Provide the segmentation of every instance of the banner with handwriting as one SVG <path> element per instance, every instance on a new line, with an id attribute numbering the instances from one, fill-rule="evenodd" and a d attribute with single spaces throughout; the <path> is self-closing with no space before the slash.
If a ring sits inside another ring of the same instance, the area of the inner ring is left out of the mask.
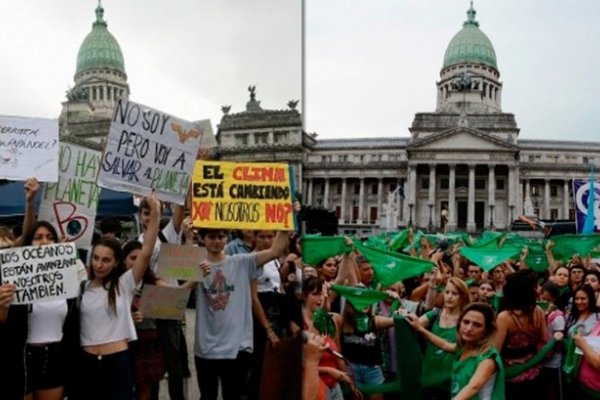
<path id="1" fill-rule="evenodd" d="M 186 280 L 187 281 L 202 281 L 203 273 L 199 265 L 202 261 L 206 260 L 207 253 L 204 247 L 184 245 L 178 245 L 166 243 L 162 243 L 160 249 L 157 265 L 157 275 L 162 278 Z"/>
<path id="2" fill-rule="evenodd" d="M 160 200 L 183 205 L 187 194 L 195 162 L 200 148 L 214 142 L 211 132 L 204 133 L 201 124 L 189 122 L 140 104 L 120 99 L 116 104 L 104 153 L 102 157 L 101 168 L 98 178 L 99 185 L 110 189 L 148 196 L 154 188 Z"/>
<path id="3" fill-rule="evenodd" d="M 61 243 L 52 245 L 19 247 L 0 250 L 0 264 L 2 284 L 12 284 L 16 285 L 15 300 L 12 304 L 29 304 L 51 300 L 77 297 L 79 293 L 78 264 L 78 254 L 74 243 Z"/>
<path id="4" fill-rule="evenodd" d="M 197 161 L 194 171 L 192 190 L 193 201 L 192 214 L 194 227 L 237 229 L 293 230 L 295 222 L 292 205 L 292 192 L 293 184 L 290 168 L 287 164 L 273 163 L 243 163 L 208 161 Z"/>
<path id="5" fill-rule="evenodd" d="M 67 143 L 61 143 L 59 154 L 59 175 L 57 183 L 47 183 L 43 185 L 41 200 L 38 219 L 47 221 L 53 224 L 61 236 L 65 237 L 67 241 L 75 242 L 78 247 L 85 247 L 90 245 L 94 231 L 94 225 L 100 192 L 100 187 L 95 183 L 100 168 L 101 156 L 100 152 Z"/>
<path id="6" fill-rule="evenodd" d="M 191 291 L 189 288 L 165 287 L 153 285 L 144 285 L 142 291 L 139 308 L 145 318 L 166 319 L 172 319 L 179 320 L 183 319 L 185 311 Z"/>
<path id="7" fill-rule="evenodd" d="M 42 182 L 57 182 L 58 176 L 59 128 L 57 119 L 35 118 L 0 116 L 0 179 L 5 179 L 18 181 L 33 177 Z"/>

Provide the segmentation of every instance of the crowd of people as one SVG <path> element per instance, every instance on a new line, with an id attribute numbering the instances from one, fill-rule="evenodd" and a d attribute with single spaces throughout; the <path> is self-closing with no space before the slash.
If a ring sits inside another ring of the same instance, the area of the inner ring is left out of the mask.
<path id="1" fill-rule="evenodd" d="M 143 284 L 194 289 L 195 322 L 193 356 L 201 399 L 270 399 L 336 400 L 366 398 L 373 400 L 399 397 L 386 383 L 394 380 L 405 363 L 400 362 L 409 346 L 421 346 L 418 362 L 423 399 L 528 399 L 537 396 L 544 399 L 600 399 L 600 266 L 595 259 L 575 254 L 565 260 L 555 259 L 552 240 L 546 243 L 547 270 L 533 270 L 527 264 L 527 248 L 515 259 L 507 259 L 487 271 L 458 251 L 467 244 L 458 240 L 451 246 L 434 246 L 427 237 L 418 238 L 408 230 L 408 247 L 391 251 L 429 262 L 430 269 L 382 286 L 379 265 L 355 245 L 361 239 L 341 238 L 345 248 L 316 258 L 302 236 L 292 232 L 263 230 L 230 232 L 223 229 L 194 229 L 182 206 L 173 206 L 169 222 L 161 225 L 162 205 L 153 194 L 142 201 L 138 212 L 143 232 L 137 240 L 122 243 L 109 223 L 92 244 L 91 251 L 84 257 L 78 297 L 15 306 L 15 285 L 0 284 L 0 352 L 2 399 L 157 399 L 159 386 L 167 374 L 170 399 L 185 399 L 185 378 L 190 377 L 189 356 L 181 321 L 146 318 L 140 311 L 139 302 Z M 206 247 L 206 260 L 198 261 L 203 277 L 200 282 L 184 282 L 156 277 L 157 263 L 162 243 Z M 33 199 L 40 186 L 34 178 L 25 182 L 26 210 L 21 234 L 16 235 L 7 228 L 0 229 L 1 248 L 50 245 L 63 241 L 48 221 L 36 221 Z M 398 324 L 407 324 L 412 334 L 399 340 Z M 283 356 L 282 348 L 298 348 L 297 357 Z M 280 361 L 289 363 L 286 372 L 274 367 Z"/>

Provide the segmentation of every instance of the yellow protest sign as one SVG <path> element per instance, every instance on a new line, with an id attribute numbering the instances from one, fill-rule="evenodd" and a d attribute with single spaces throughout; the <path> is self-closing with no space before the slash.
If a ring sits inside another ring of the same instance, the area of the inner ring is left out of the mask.
<path id="1" fill-rule="evenodd" d="M 192 193 L 193 197 L 192 215 L 194 227 L 237 229 L 294 230 L 294 216 L 292 206 L 293 178 L 288 165 L 276 163 L 241 163 L 200 160 L 196 162 L 193 177 Z"/>

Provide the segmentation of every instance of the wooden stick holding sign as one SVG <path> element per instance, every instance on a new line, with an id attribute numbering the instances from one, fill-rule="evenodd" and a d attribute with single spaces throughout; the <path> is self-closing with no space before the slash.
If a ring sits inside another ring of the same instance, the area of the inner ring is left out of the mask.
<path id="1" fill-rule="evenodd" d="M 192 211 L 193 223 L 195 227 L 235 229 L 272 230 L 295 230 L 295 220 L 293 212 L 293 175 L 288 164 L 268 163 L 241 163 L 210 161 L 201 160 L 196 162 L 194 171 L 192 188 L 193 192 Z"/>
<path id="2" fill-rule="evenodd" d="M 153 285 L 144 285 L 140 301 L 139 309 L 145 318 L 166 319 L 170 319 L 179 320 L 183 319 L 184 314 L 191 291 L 192 290 L 188 288 L 166 287 Z"/>
<path id="3" fill-rule="evenodd" d="M 14 304 L 29 304 L 51 300 L 71 298 L 75 297 L 79 294 L 78 263 L 78 255 L 74 243 L 61 243 L 52 245 L 19 247 L 0 250 L 0 264 L 2 284 L 14 284 L 16 287 Z"/>
<path id="4" fill-rule="evenodd" d="M 203 247 L 184 245 L 176 245 L 162 242 L 158 259 L 157 270 L 157 275 L 162 278 L 179 279 L 189 281 L 201 281 L 203 277 L 203 273 L 199 265 L 202 261 L 206 260 L 207 254 L 206 249 Z"/>

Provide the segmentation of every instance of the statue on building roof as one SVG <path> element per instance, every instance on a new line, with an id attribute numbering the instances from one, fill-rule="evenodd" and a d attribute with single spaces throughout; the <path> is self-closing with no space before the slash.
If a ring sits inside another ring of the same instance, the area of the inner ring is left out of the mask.
<path id="1" fill-rule="evenodd" d="M 298 105 L 299 101 L 300 100 L 290 100 L 287 104 L 290 109 L 295 110 L 297 105 Z"/>
<path id="2" fill-rule="evenodd" d="M 251 101 L 255 101 L 256 97 L 256 87 L 255 85 L 251 85 L 248 88 L 249 93 L 250 91 L 250 99 Z"/>
<path id="3" fill-rule="evenodd" d="M 86 90 L 82 87 L 81 86 L 77 86 L 75 87 L 70 89 L 66 91 L 66 96 L 69 101 L 83 101 L 88 99 L 88 94 Z"/>
<path id="4" fill-rule="evenodd" d="M 221 111 L 222 111 L 224 115 L 228 115 L 230 111 L 231 107 L 231 105 L 225 105 L 221 107 Z"/>
<path id="5" fill-rule="evenodd" d="M 472 81 L 470 76 L 468 72 L 467 71 L 463 71 L 458 79 L 455 80 L 453 84 L 454 89 L 458 91 L 467 91 L 471 90 L 472 86 Z"/>

